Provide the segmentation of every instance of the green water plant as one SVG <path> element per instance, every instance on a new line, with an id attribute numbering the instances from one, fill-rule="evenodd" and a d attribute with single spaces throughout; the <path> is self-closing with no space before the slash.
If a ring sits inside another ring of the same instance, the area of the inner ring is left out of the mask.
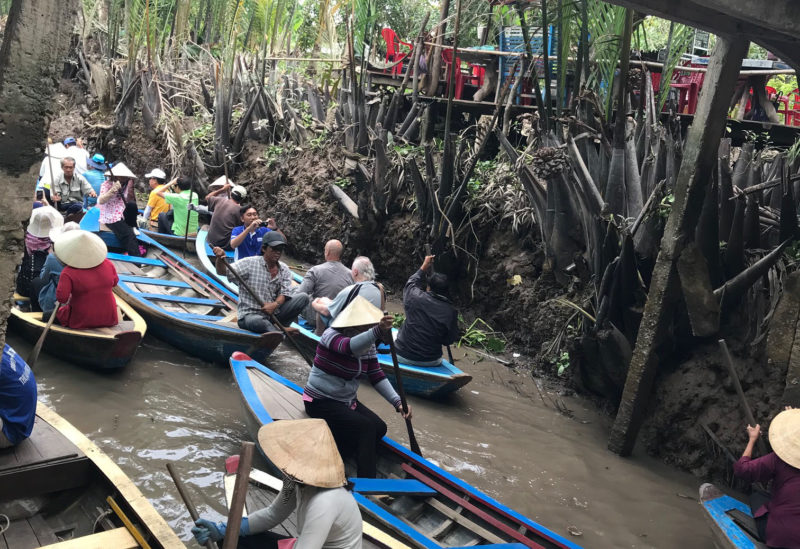
<path id="1" fill-rule="evenodd" d="M 476 318 L 467 328 L 457 344 L 458 348 L 464 345 L 471 347 L 481 347 L 487 351 L 492 352 L 500 352 L 504 351 L 507 343 L 500 332 L 494 331 L 490 325 L 480 318 Z M 464 319 L 459 314 L 459 322 L 465 323 Z"/>

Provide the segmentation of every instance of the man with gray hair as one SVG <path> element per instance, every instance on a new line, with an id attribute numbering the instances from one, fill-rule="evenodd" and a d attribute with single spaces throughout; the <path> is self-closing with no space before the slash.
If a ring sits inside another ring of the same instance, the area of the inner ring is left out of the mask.
<path id="1" fill-rule="evenodd" d="M 90 197 L 96 197 L 97 195 L 89 182 L 81 175 L 75 172 L 76 160 L 72 157 L 66 157 L 61 160 L 62 173 L 54 180 L 51 190 L 52 200 L 55 206 L 61 211 L 68 211 L 71 205 L 78 204 L 82 208 L 84 194 Z"/>
<path id="2" fill-rule="evenodd" d="M 323 326 L 317 326 L 317 330 L 326 327 L 356 296 L 360 295 L 372 302 L 380 302 L 382 310 L 386 302 L 382 285 L 374 281 L 376 275 L 374 267 L 370 259 L 365 256 L 358 256 L 353 262 L 351 269 L 351 274 L 356 283 L 342 289 L 333 300 L 326 297 L 321 297 L 313 300 L 312 307 L 320 316 Z"/>
<path id="3" fill-rule="evenodd" d="M 297 291 L 310 295 L 311 299 L 324 297 L 333 300 L 342 289 L 355 282 L 350 270 L 340 262 L 343 251 L 343 245 L 339 240 L 333 239 L 325 243 L 324 254 L 325 262 L 309 269 Z M 310 304 L 302 316 L 312 328 L 316 328 L 316 312 Z"/>

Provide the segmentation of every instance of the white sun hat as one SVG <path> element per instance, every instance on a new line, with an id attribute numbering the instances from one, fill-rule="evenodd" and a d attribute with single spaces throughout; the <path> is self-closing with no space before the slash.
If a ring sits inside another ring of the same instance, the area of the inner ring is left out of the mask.
<path id="1" fill-rule="evenodd" d="M 71 267 L 81 269 L 88 269 L 100 265 L 107 257 L 107 246 L 98 235 L 84 230 L 73 230 L 61 234 L 54 242 L 53 246 L 56 257 L 63 263 Z"/>
<path id="2" fill-rule="evenodd" d="M 234 183 L 230 178 L 226 178 L 223 174 L 216 179 L 209 185 L 209 189 L 223 187 L 226 183 L 226 179 L 232 186 Z"/>
<path id="3" fill-rule="evenodd" d="M 379 323 L 384 315 L 382 311 L 367 299 L 359 295 L 354 298 L 335 318 L 330 326 L 333 328 L 342 328 L 373 325 Z"/>
<path id="4" fill-rule="evenodd" d="M 164 180 L 168 177 L 165 172 L 159 168 L 155 168 L 144 175 L 145 179 L 155 178 Z"/>
<path id="5" fill-rule="evenodd" d="M 324 419 L 276 420 L 261 427 L 258 433 L 258 442 L 266 457 L 284 474 L 302 484 L 324 488 L 336 488 L 346 485 L 344 465 L 331 432 Z"/>
<path id="6" fill-rule="evenodd" d="M 43 206 L 33 210 L 30 217 L 27 232 L 38 238 L 42 238 L 49 237 L 50 233 L 53 229 L 60 229 L 64 224 L 64 219 L 60 212 L 51 206 Z"/>

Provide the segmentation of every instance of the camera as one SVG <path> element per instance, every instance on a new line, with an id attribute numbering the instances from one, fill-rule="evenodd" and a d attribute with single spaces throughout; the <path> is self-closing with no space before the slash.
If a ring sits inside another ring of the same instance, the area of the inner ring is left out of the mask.
<path id="1" fill-rule="evenodd" d="M 263 221 L 258 225 L 261 227 L 268 227 L 268 221 Z"/>

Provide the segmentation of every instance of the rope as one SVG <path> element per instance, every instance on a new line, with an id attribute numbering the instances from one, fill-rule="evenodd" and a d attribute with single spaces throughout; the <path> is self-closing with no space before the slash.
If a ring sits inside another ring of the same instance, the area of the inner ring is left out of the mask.
<path id="1" fill-rule="evenodd" d="M 0 518 L 4 519 L 6 523 L 5 526 L 0 527 L 0 535 L 1 535 L 10 528 L 10 520 L 8 516 L 4 514 L 0 514 Z"/>
<path id="2" fill-rule="evenodd" d="M 104 518 L 112 514 L 113 511 L 110 509 L 108 509 L 104 511 L 95 519 L 92 530 L 92 533 L 96 533 L 96 529 L 99 522 Z"/>

